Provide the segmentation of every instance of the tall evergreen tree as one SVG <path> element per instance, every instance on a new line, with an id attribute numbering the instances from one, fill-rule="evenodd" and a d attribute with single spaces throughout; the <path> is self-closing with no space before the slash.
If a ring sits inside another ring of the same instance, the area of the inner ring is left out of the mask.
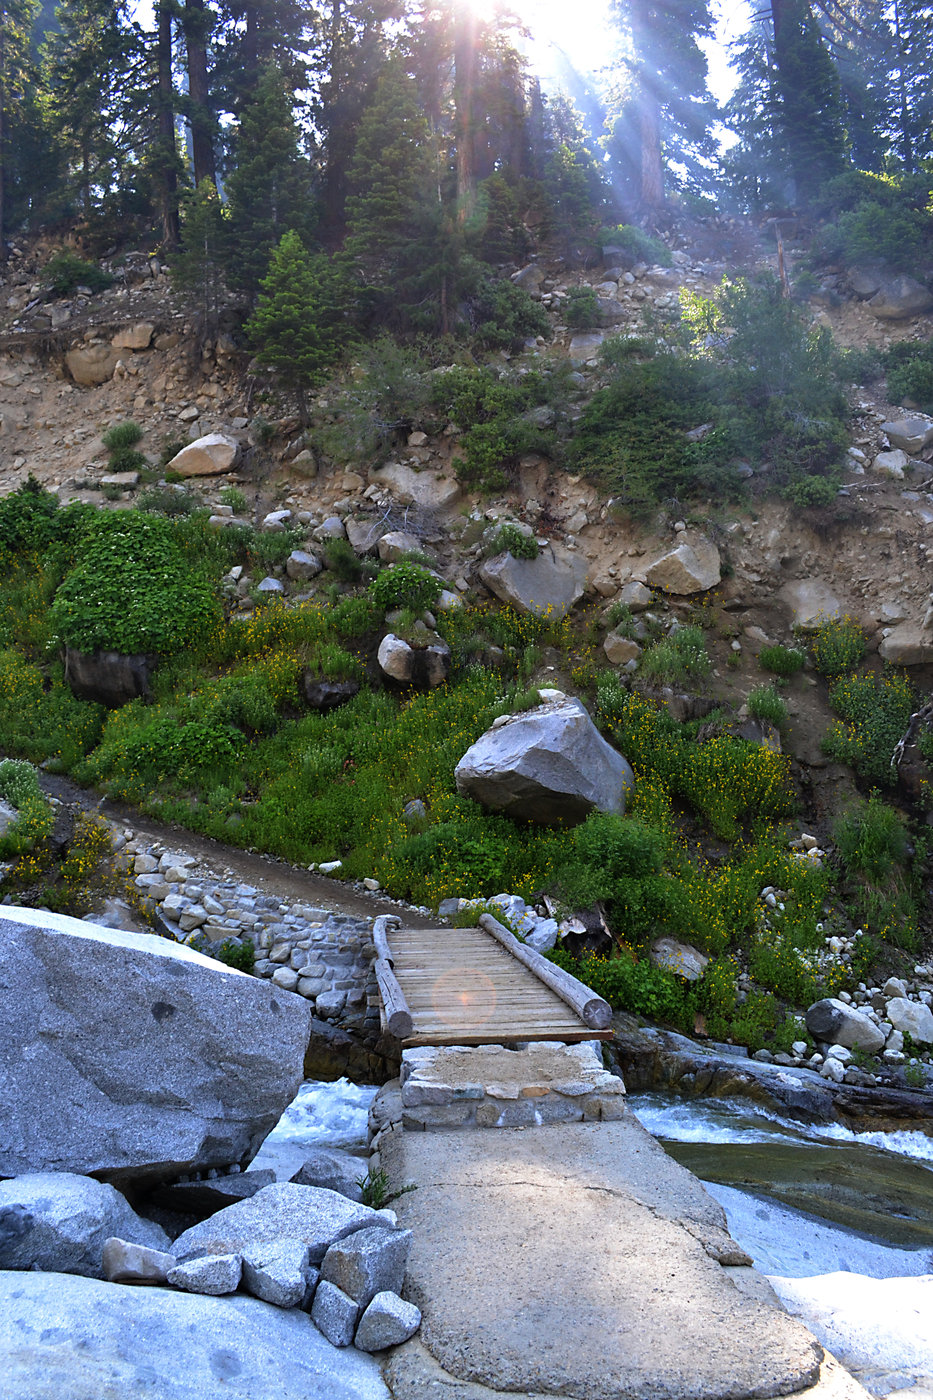
<path id="1" fill-rule="evenodd" d="M 362 302 L 379 308 L 380 318 L 395 319 L 397 324 L 417 322 L 432 330 L 448 330 L 456 290 L 456 270 L 461 244 L 452 213 L 439 187 L 431 131 L 421 106 L 417 86 L 397 60 L 388 65 L 360 122 L 355 152 L 350 167 L 347 207 L 348 235 L 343 253 L 348 266 L 361 283 Z"/>
<path id="2" fill-rule="evenodd" d="M 846 164 L 846 139 L 839 77 L 808 0 L 771 0 L 771 21 L 774 59 L 773 78 L 777 117 L 787 149 L 798 200 L 810 203 L 825 181 L 843 170 Z"/>
<path id="3" fill-rule="evenodd" d="M 122 0 L 70 0 L 58 10 L 58 27 L 48 35 L 42 55 L 50 112 L 68 161 L 69 183 L 75 186 L 86 219 L 112 190 L 131 184 L 128 166 L 144 146 L 151 123 L 145 49 L 141 32 L 128 18 Z"/>
<path id="4" fill-rule="evenodd" d="M 247 324 L 247 331 L 256 348 L 258 361 L 275 369 L 286 385 L 294 390 L 298 398 L 302 423 L 309 421 L 306 391 L 323 382 L 330 368 L 339 355 L 345 338 L 345 324 L 341 311 L 342 300 L 338 270 L 325 253 L 308 253 L 295 230 L 288 230 L 274 250 L 255 311 Z"/>
<path id="5" fill-rule="evenodd" d="M 13 176 L 10 148 L 22 121 L 24 99 L 35 79 L 35 67 L 30 42 L 36 7 L 33 0 L 0 0 L 0 263 L 6 260 L 6 233 L 9 221 L 9 206 Z"/>
<path id="6" fill-rule="evenodd" d="M 613 11 L 625 42 L 622 79 L 614 93 L 611 133 L 608 149 L 622 200 L 636 214 L 647 217 L 657 214 L 664 205 L 674 163 L 686 172 L 686 179 L 700 182 L 711 167 L 714 150 L 711 127 L 719 112 L 707 86 L 707 61 L 699 41 L 711 35 L 712 25 L 708 0 L 613 0 Z"/>
<path id="7" fill-rule="evenodd" d="M 289 93 L 279 66 L 269 62 L 261 74 L 254 98 L 246 107 L 233 142 L 234 167 L 226 183 L 230 214 L 227 221 L 228 274 L 231 285 L 254 296 L 266 271 L 271 253 L 290 228 L 307 237 L 313 222 L 310 195 L 310 169 L 299 149 L 299 136 Z"/>

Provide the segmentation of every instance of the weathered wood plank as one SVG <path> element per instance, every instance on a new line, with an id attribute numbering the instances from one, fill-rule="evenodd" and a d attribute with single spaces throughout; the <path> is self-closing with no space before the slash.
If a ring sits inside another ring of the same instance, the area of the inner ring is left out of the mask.
<path id="1" fill-rule="evenodd" d="M 612 1010 L 608 1003 L 577 979 L 543 957 L 534 950 L 521 943 L 489 914 L 481 914 L 479 925 L 492 935 L 516 958 L 572 1008 L 591 1029 L 604 1030 L 611 1024 Z"/>
<path id="2" fill-rule="evenodd" d="M 400 1039 L 410 1036 L 413 1030 L 413 1016 L 404 993 L 388 960 L 377 957 L 374 968 L 385 1014 L 385 1024 L 390 1033 Z"/>

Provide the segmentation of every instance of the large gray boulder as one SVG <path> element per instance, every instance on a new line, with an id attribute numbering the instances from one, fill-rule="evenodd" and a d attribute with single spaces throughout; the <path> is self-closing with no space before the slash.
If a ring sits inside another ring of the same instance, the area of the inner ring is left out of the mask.
<path id="1" fill-rule="evenodd" d="M 893 448 L 901 450 L 910 455 L 916 455 L 923 451 L 933 440 L 933 422 L 927 416 L 915 415 L 909 417 L 887 421 L 881 425 L 882 432 L 886 433 Z"/>
<path id="2" fill-rule="evenodd" d="M 628 762 L 602 738 L 582 703 L 574 698 L 546 702 L 530 711 L 499 720 L 468 749 L 454 770 L 458 791 L 488 807 L 519 819 L 546 825 L 575 825 L 593 810 L 623 814 L 627 792 L 634 786 L 634 776 Z"/>
<path id="3" fill-rule="evenodd" d="M 645 582 L 653 588 L 659 588 L 666 593 L 679 596 L 688 596 L 717 586 L 721 580 L 721 560 L 718 549 L 703 536 L 684 536 L 675 548 L 667 552 L 650 564 L 645 571 Z"/>
<path id="4" fill-rule="evenodd" d="M 930 1007 L 919 1001 L 913 1001 L 905 997 L 895 997 L 887 1002 L 886 1012 L 887 1018 L 897 1030 L 908 1033 L 915 1042 L 922 1044 L 933 1044 L 933 1012 Z"/>
<path id="5" fill-rule="evenodd" d="M 920 315 L 933 308 L 933 296 L 922 283 L 907 275 L 898 275 L 884 277 L 877 292 L 866 302 L 869 308 L 879 319 L 894 320 L 905 319 Z"/>
<path id="6" fill-rule="evenodd" d="M 814 578 L 791 581 L 781 589 L 778 596 L 786 605 L 791 615 L 791 625 L 806 630 L 815 629 L 822 621 L 836 619 L 843 615 L 843 606 L 827 584 L 822 579 Z"/>
<path id="7" fill-rule="evenodd" d="M 84 653 L 66 645 L 64 651 L 65 679 L 77 697 L 102 704 L 109 708 L 117 708 L 136 698 L 148 699 L 151 695 L 150 680 L 157 658 L 154 654 L 126 654 L 110 651 Z"/>
<path id="8" fill-rule="evenodd" d="M 164 1289 L 136 1288 L 60 1274 L 5 1274 L 0 1274 L 0 1373 L 4 1400 L 118 1400 L 145 1395 L 162 1400 L 255 1400 L 391 1400 L 376 1361 L 353 1349 L 337 1352 L 300 1310 L 283 1311 L 248 1296 L 209 1297 Z"/>
<path id="9" fill-rule="evenodd" d="M 160 1226 L 138 1216 L 115 1187 L 85 1176 L 64 1172 L 35 1172 L 0 1182 L 0 1269 L 70 1273 L 102 1278 L 104 1243 L 113 1236 L 160 1251 L 170 1250 L 170 1240 Z"/>
<path id="10" fill-rule="evenodd" d="M 240 1253 L 245 1258 L 265 1256 L 269 1244 L 292 1240 L 301 1242 L 308 1250 L 310 1263 L 319 1265 L 331 1244 L 364 1227 L 386 1225 L 386 1218 L 368 1207 L 351 1201 L 336 1191 L 291 1183 L 276 1183 L 265 1188 L 252 1197 L 228 1207 L 180 1235 L 172 1246 L 176 1255 L 181 1260 L 208 1254 Z"/>
<path id="11" fill-rule="evenodd" d="M 299 1089 L 312 1012 L 306 1001 L 161 937 L 109 929 L 62 915 L 8 906 L 0 914 L 0 1177 L 50 1169 L 90 1173 L 118 1182 L 144 1178 L 155 1181 L 191 1172 L 248 1163 Z"/>
<path id="12" fill-rule="evenodd" d="M 167 469 L 175 472 L 184 477 L 214 475 L 229 472 L 237 465 L 240 455 L 240 445 L 235 439 L 219 433 L 211 433 L 198 438 L 180 450 L 167 465 Z"/>
<path id="13" fill-rule="evenodd" d="M 586 558 L 558 544 L 547 543 L 535 559 L 517 559 L 509 553 L 501 553 L 483 563 L 479 571 L 480 578 L 495 596 L 524 614 L 563 616 L 584 594 L 588 567 Z"/>
<path id="14" fill-rule="evenodd" d="M 873 1054 L 883 1049 L 886 1036 L 870 1018 L 858 1010 L 837 998 L 825 998 L 811 1005 L 806 1012 L 806 1028 L 816 1039 L 852 1049 L 857 1045 L 865 1052 Z"/>
<path id="15" fill-rule="evenodd" d="M 418 506 L 427 511 L 447 512 L 457 505 L 461 497 L 461 488 L 455 477 L 447 472 L 426 469 L 420 470 L 406 464 L 391 462 L 381 467 L 370 469 L 368 476 L 370 483 L 387 489 L 392 496 L 402 504 Z"/>
<path id="16" fill-rule="evenodd" d="M 290 1178 L 296 1184 L 321 1187 L 335 1191 L 353 1201 L 361 1202 L 362 1192 L 359 1182 L 367 1175 L 367 1165 L 365 1161 L 348 1153 L 325 1148 L 316 1148 L 309 1153 L 299 1171 Z"/>

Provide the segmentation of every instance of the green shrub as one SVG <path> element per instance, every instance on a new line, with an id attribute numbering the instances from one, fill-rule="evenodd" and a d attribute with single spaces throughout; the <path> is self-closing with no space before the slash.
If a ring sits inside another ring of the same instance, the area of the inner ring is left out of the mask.
<path id="1" fill-rule="evenodd" d="M 507 552 L 517 559 L 536 559 L 540 551 L 536 540 L 533 535 L 528 535 L 512 522 L 502 522 L 494 533 L 491 545 L 491 553 Z"/>
<path id="2" fill-rule="evenodd" d="M 825 753 L 834 760 L 850 764 L 864 780 L 880 787 L 891 787 L 897 779 L 891 761 L 896 746 L 904 734 L 915 706 L 915 697 L 911 684 L 903 674 L 887 672 L 881 677 L 867 676 L 850 676 L 837 680 L 830 690 L 830 705 L 841 722 L 834 723 L 823 739 L 822 746 Z"/>
<path id="3" fill-rule="evenodd" d="M 227 506 L 237 515 L 243 514 L 247 508 L 247 499 L 244 493 L 239 488 L 226 484 L 219 493 L 221 503 Z"/>
<path id="4" fill-rule="evenodd" d="M 810 650 L 811 659 L 818 673 L 832 680 L 855 669 L 865 654 L 866 639 L 859 625 L 850 616 L 836 619 L 826 619 L 818 625 Z"/>
<path id="5" fill-rule="evenodd" d="M 904 204 L 894 205 L 872 199 L 860 201 L 855 207 L 840 214 L 834 222 L 821 228 L 814 254 L 823 261 L 842 260 L 851 265 L 882 260 L 890 267 L 897 270 L 913 270 L 930 244 L 929 218 L 923 213 Z"/>
<path id="6" fill-rule="evenodd" d="M 789 648 L 782 645 L 764 646 L 759 653 L 758 660 L 762 668 L 782 678 L 787 679 L 802 669 L 806 663 L 806 655 L 800 648 Z"/>
<path id="7" fill-rule="evenodd" d="M 53 809 L 43 794 L 25 796 L 17 811 L 17 816 L 0 838 L 0 859 L 19 856 L 35 850 L 51 833 L 55 821 Z"/>
<path id="8" fill-rule="evenodd" d="M 0 797 L 18 809 L 24 806 L 28 799 L 41 799 L 42 795 L 36 768 L 30 763 L 24 760 L 6 759 L 0 761 Z"/>
<path id="9" fill-rule="evenodd" d="M 896 810 L 884 802 L 877 793 L 872 793 L 867 802 L 842 814 L 835 823 L 833 831 L 834 839 L 840 857 L 848 873 L 862 875 L 874 880 L 882 880 L 889 876 L 893 868 L 904 864 L 907 856 L 907 835 L 903 818 Z"/>
<path id="10" fill-rule="evenodd" d="M 620 248 L 626 254 L 635 260 L 651 265 L 670 267 L 672 262 L 671 254 L 665 243 L 659 238 L 648 233 L 636 225 L 623 224 L 601 230 L 600 241 L 603 247 L 612 246 Z"/>
<path id="11" fill-rule="evenodd" d="M 416 564 L 400 562 L 380 572 L 369 586 L 369 592 L 375 604 L 384 612 L 393 608 L 409 608 L 420 614 L 435 604 L 442 586 L 438 579 L 426 569 Z"/>
<path id="12" fill-rule="evenodd" d="M 55 297 L 65 297 L 72 293 L 80 286 L 86 286 L 93 292 L 104 290 L 112 284 L 113 278 L 101 270 L 97 265 L 87 262 L 70 250 L 65 249 L 54 255 L 45 266 L 42 272 L 42 279 Z"/>
<path id="13" fill-rule="evenodd" d="M 706 641 L 702 628 L 695 626 L 684 626 L 645 650 L 639 662 L 639 672 L 647 680 L 664 685 L 683 685 L 700 683 L 710 674 L 712 664 L 706 649 Z"/>
<path id="14" fill-rule="evenodd" d="M 521 350 L 526 340 L 534 340 L 539 336 L 549 340 L 552 334 L 550 319 L 544 307 L 533 299 L 526 290 L 505 279 L 484 282 L 471 304 L 472 318 L 476 326 L 475 337 L 481 347 L 493 350 L 501 349 L 516 352 Z"/>
<path id="15" fill-rule="evenodd" d="M 692 745 L 680 756 L 684 767 L 675 777 L 676 789 L 689 799 L 695 809 L 707 817 L 713 830 L 725 840 L 737 840 L 740 834 L 738 824 L 740 818 L 750 816 L 759 824 L 790 815 L 793 808 L 793 797 L 789 782 L 787 757 L 725 734 L 700 745 Z"/>
<path id="16" fill-rule="evenodd" d="M 884 357 L 887 370 L 887 390 L 889 399 L 896 403 L 911 402 L 924 412 L 929 412 L 933 407 L 933 341 L 919 342 L 905 341 L 891 346 Z"/>
<path id="17" fill-rule="evenodd" d="M 346 538 L 338 537 L 327 542 L 323 548 L 324 560 L 327 567 L 342 583 L 357 583 L 362 576 L 363 570 L 362 562 Z"/>
<path id="18" fill-rule="evenodd" d="M 137 497 L 137 506 L 140 511 L 172 518 L 180 518 L 189 516 L 202 507 L 201 495 L 190 489 L 177 489 L 171 486 L 150 486 Z"/>
<path id="19" fill-rule="evenodd" d="M 102 440 L 104 445 L 110 453 L 117 453 L 136 446 L 143 437 L 143 430 L 138 423 L 132 420 L 127 420 L 114 426 L 102 433 Z"/>
<path id="20" fill-rule="evenodd" d="M 623 953 L 609 958 L 590 953 L 578 959 L 562 949 L 557 948 L 546 955 L 550 960 L 579 979 L 616 1009 L 671 1023 L 684 1029 L 692 1023 L 692 1016 L 688 1016 L 688 995 L 684 981 L 668 970 L 656 967 L 646 960 L 635 960 Z"/>
<path id="21" fill-rule="evenodd" d="M 173 536 L 170 522 L 136 512 L 103 512 L 92 521 L 79 549 L 77 564 L 66 577 L 51 607 L 52 620 L 62 640 L 82 652 L 110 649 L 126 653 L 171 653 L 194 643 L 220 621 L 221 609 L 211 585 L 187 564 Z"/>
<path id="22" fill-rule="evenodd" d="M 757 687 L 749 693 L 747 703 L 749 714 L 757 720 L 779 727 L 787 720 L 787 705 L 773 684 Z"/>
<path id="23" fill-rule="evenodd" d="M 568 289 L 566 300 L 563 307 L 563 314 L 567 325 L 573 329 L 591 329 L 599 324 L 600 316 L 597 293 L 591 286 L 576 286 Z"/>
<path id="24" fill-rule="evenodd" d="M 252 940 L 246 939 L 241 942 L 231 939 L 225 939 L 220 944 L 210 955 L 220 962 L 237 970 L 250 974 L 254 973 L 255 959 L 255 948 Z"/>

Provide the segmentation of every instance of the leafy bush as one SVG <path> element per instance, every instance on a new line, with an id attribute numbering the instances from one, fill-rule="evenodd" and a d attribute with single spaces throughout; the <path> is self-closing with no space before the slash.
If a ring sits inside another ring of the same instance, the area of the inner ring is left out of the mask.
<path id="1" fill-rule="evenodd" d="M 526 290 L 505 279 L 483 282 L 471 305 L 472 318 L 476 326 L 475 335 L 478 342 L 483 348 L 495 350 L 500 349 L 516 352 L 521 350 L 526 340 L 534 340 L 539 336 L 549 340 L 552 334 L 550 320 L 544 307 L 533 299 Z"/>
<path id="2" fill-rule="evenodd" d="M 17 809 L 17 817 L 0 837 L 0 859 L 19 856 L 32 851 L 50 835 L 54 824 L 54 813 L 47 799 L 41 794 L 26 795 Z"/>
<path id="3" fill-rule="evenodd" d="M 224 939 L 211 955 L 219 962 L 250 975 L 254 972 L 255 960 L 255 948 L 251 939 L 245 939 L 241 942 L 231 939 Z"/>
<path id="4" fill-rule="evenodd" d="M 749 693 L 747 703 L 749 714 L 757 720 L 779 727 L 787 720 L 787 706 L 774 684 L 757 687 Z"/>
<path id="5" fill-rule="evenodd" d="M 852 676 L 838 680 L 829 691 L 830 705 L 841 721 L 833 724 L 823 739 L 822 746 L 827 755 L 837 761 L 850 764 L 864 780 L 880 787 L 891 787 L 897 779 L 891 761 L 896 746 L 904 734 L 915 706 L 913 689 L 904 675 L 887 671 L 880 679 L 873 676 Z"/>
<path id="6" fill-rule="evenodd" d="M 347 583 L 357 583 L 362 576 L 363 570 L 362 562 L 346 538 L 339 537 L 326 542 L 323 551 L 326 567 L 333 572 L 340 581 Z"/>
<path id="7" fill-rule="evenodd" d="M 714 831 L 725 840 L 737 840 L 740 834 L 738 823 L 743 816 L 752 816 L 756 822 L 767 822 L 789 815 L 793 807 L 793 798 L 788 776 L 789 762 L 788 758 L 731 736 L 718 736 L 701 745 L 690 746 L 684 755 L 684 769 L 677 779 L 677 788 L 709 821 Z"/>
<path id="8" fill-rule="evenodd" d="M 865 655 L 866 639 L 860 627 L 851 617 L 846 616 L 838 619 L 826 619 L 818 625 L 811 647 L 811 659 L 818 673 L 832 680 L 854 669 Z"/>
<path id="9" fill-rule="evenodd" d="M 909 270 L 914 268 L 930 244 L 930 220 L 924 213 L 903 204 L 897 206 L 885 205 L 874 199 L 860 201 L 855 207 L 840 214 L 834 222 L 820 229 L 814 256 L 823 261 L 841 260 L 850 265 L 883 261 L 892 269 Z"/>
<path id="10" fill-rule="evenodd" d="M 239 488 L 226 484 L 219 493 L 221 503 L 229 507 L 237 515 L 243 514 L 247 508 L 247 499 L 244 493 Z"/>
<path id="11" fill-rule="evenodd" d="M 759 653 L 758 660 L 762 668 L 782 678 L 787 679 L 802 669 L 806 663 L 806 655 L 801 649 L 785 647 L 781 645 L 764 646 Z"/>
<path id="12" fill-rule="evenodd" d="M 699 683 L 709 675 L 712 664 L 706 649 L 706 641 L 702 628 L 694 625 L 679 628 L 666 638 L 647 648 L 640 659 L 639 668 L 640 674 L 647 680 L 668 685 L 682 685 Z"/>
<path id="13" fill-rule="evenodd" d="M 86 286 L 93 292 L 104 290 L 112 284 L 113 278 L 101 270 L 97 265 L 87 262 L 70 250 L 64 249 L 52 257 L 44 267 L 42 275 L 44 281 L 53 295 L 57 297 L 65 297 L 72 293 L 80 286 Z"/>
<path id="14" fill-rule="evenodd" d="M 601 230 L 600 240 L 603 247 L 610 246 L 618 247 L 633 259 L 652 265 L 668 267 L 672 264 L 671 253 L 662 240 L 635 225 L 623 224 Z"/>
<path id="15" fill-rule="evenodd" d="M 102 513 L 92 520 L 80 545 L 77 564 L 66 577 L 52 605 L 52 619 L 63 641 L 85 653 L 108 648 L 125 653 L 170 653 L 197 641 L 220 620 L 221 608 L 210 584 L 187 564 L 177 544 L 168 521 L 136 512 Z"/>
<path id="16" fill-rule="evenodd" d="M 568 289 L 567 296 L 563 309 L 564 320 L 569 327 L 575 329 L 588 329 L 598 326 L 600 318 L 598 299 L 595 290 L 589 286 L 575 286 Z"/>
<path id="17" fill-rule="evenodd" d="M 114 426 L 102 433 L 102 440 L 104 445 L 110 453 L 117 453 L 136 446 L 143 436 L 143 431 L 139 424 L 132 420 L 127 420 Z"/>
<path id="18" fill-rule="evenodd" d="M 536 540 L 533 535 L 528 535 L 512 522 L 502 522 L 494 533 L 491 545 L 491 553 L 509 552 L 515 559 L 536 559 L 540 551 Z"/>
<path id="19" fill-rule="evenodd" d="M 611 382 L 591 397 L 580 419 L 570 451 L 571 465 L 591 476 L 613 495 L 616 503 L 637 516 L 644 516 L 663 498 L 687 497 L 711 490 L 728 498 L 737 495 L 741 481 L 733 464 L 729 432 L 720 426 L 697 443 L 688 441 L 686 432 L 704 422 L 719 422 L 723 415 L 714 400 L 708 369 L 698 360 L 644 348 L 644 341 L 620 342 L 625 351 L 613 362 Z"/>
<path id="20" fill-rule="evenodd" d="M 635 960 L 623 953 L 607 958 L 592 953 L 576 959 L 563 949 L 557 948 L 547 954 L 549 960 L 578 978 L 617 1009 L 672 1023 L 685 1029 L 692 1020 L 687 1015 L 688 1006 L 685 982 L 669 970 L 656 967 L 646 960 Z"/>
<path id="21" fill-rule="evenodd" d="M 410 608 L 420 613 L 433 606 L 441 590 L 441 583 L 430 571 L 414 563 L 400 562 L 380 572 L 369 586 L 369 592 L 375 604 L 384 612 L 392 608 Z"/>
<path id="22" fill-rule="evenodd" d="M 541 426 L 528 416 L 537 407 L 546 406 L 556 412 L 564 388 L 560 374 L 531 371 L 523 375 L 499 374 L 487 367 L 477 369 L 455 366 L 433 376 L 431 395 L 433 406 L 462 430 L 459 442 L 464 456 L 455 463 L 458 477 L 466 483 L 488 490 L 501 490 L 507 482 L 507 468 L 526 453 L 538 451 L 550 456 L 554 452 L 555 436 L 553 430 Z"/>
<path id="23" fill-rule="evenodd" d="M 897 342 L 889 348 L 885 357 L 887 372 L 887 392 L 892 402 L 903 403 L 908 400 L 925 412 L 933 410 L 933 342 L 908 342 Z"/>
<path id="24" fill-rule="evenodd" d="M 24 760 L 6 759 L 0 761 L 0 797 L 18 809 L 24 806 L 28 799 L 41 799 L 42 795 L 36 768 L 30 763 Z"/>

